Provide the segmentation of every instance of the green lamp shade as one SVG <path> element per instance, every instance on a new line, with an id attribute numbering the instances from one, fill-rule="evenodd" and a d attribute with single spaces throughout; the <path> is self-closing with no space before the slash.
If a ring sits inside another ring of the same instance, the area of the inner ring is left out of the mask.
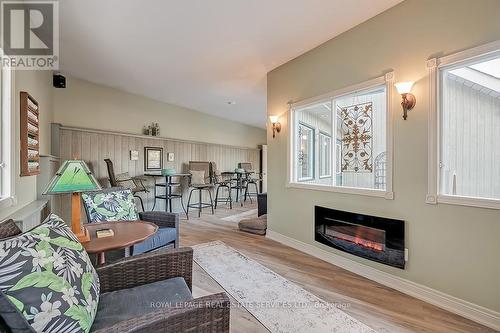
<path id="1" fill-rule="evenodd" d="M 99 190 L 101 189 L 101 187 L 90 171 L 90 170 L 83 160 L 67 160 L 62 165 L 45 190 L 43 194 L 56 194 L 80 192 Z"/>

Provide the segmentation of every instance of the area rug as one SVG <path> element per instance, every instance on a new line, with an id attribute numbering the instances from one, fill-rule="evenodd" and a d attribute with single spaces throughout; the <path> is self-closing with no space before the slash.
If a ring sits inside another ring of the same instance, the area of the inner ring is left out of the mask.
<path id="1" fill-rule="evenodd" d="M 244 212 L 228 216 L 221 219 L 222 220 L 224 221 L 235 222 L 237 223 L 244 219 L 255 217 L 257 217 L 258 210 L 256 209 L 250 209 L 252 210 L 244 211 Z"/>
<path id="2" fill-rule="evenodd" d="M 271 332 L 287 332 L 348 333 L 375 333 L 375 331 L 343 311 L 334 304 L 328 303 L 244 255 L 220 241 L 194 245 L 194 260 L 234 298 Z"/>

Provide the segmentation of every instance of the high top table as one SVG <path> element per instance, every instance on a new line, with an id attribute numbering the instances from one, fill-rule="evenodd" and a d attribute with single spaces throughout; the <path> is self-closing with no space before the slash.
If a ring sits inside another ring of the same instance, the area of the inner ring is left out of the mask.
<path id="1" fill-rule="evenodd" d="M 230 171 L 221 172 L 222 177 L 223 176 L 235 176 L 237 177 L 231 180 L 237 181 L 236 182 L 236 186 L 235 186 L 231 188 L 236 190 L 236 202 L 240 201 L 241 206 L 243 206 L 243 202 L 240 197 L 243 193 L 244 185 L 244 181 L 252 174 L 256 172 L 252 171 L 246 171 L 242 172 Z"/>
<path id="2" fill-rule="evenodd" d="M 175 177 L 186 177 L 191 175 L 188 173 L 178 173 L 166 175 L 162 175 L 161 173 L 145 173 L 144 176 L 155 177 L 154 203 L 152 210 L 154 210 L 156 203 L 156 199 L 160 199 L 165 200 L 165 211 L 169 211 L 172 212 L 172 199 L 180 199 L 181 205 L 185 213 L 186 211 L 183 202 L 182 197 L 182 193 L 172 193 L 172 188 L 181 186 L 181 182 L 174 182 L 173 179 Z M 165 187 L 165 194 L 157 194 L 156 187 Z M 156 183 L 156 177 L 165 177 L 165 183 Z"/>

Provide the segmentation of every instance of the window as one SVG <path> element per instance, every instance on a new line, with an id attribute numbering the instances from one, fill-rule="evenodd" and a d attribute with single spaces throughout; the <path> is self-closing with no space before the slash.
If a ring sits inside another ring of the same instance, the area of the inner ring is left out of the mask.
<path id="1" fill-rule="evenodd" d="M 492 205 L 500 208 L 500 174 L 498 166 L 500 162 L 500 130 L 500 47 L 492 52 L 483 52 L 483 55 L 475 53 L 481 49 L 474 49 L 434 61 L 438 66 L 434 75 L 437 80 L 438 92 L 436 96 L 438 100 L 435 120 L 436 140 L 433 144 L 437 156 L 431 169 L 436 171 L 433 185 L 431 181 L 429 186 L 435 186 L 437 193 L 428 196 L 428 202 L 434 203 L 439 202 L 483 206 L 494 208 Z"/>
<path id="2" fill-rule="evenodd" d="M 391 164 L 388 142 L 391 134 L 390 115 L 387 101 L 389 97 L 388 88 L 392 89 L 392 72 L 385 77 L 380 78 L 319 97 L 317 101 L 312 100 L 296 103 L 291 106 L 290 115 L 293 130 L 290 136 L 292 158 L 289 162 L 290 173 L 289 186 L 379 196 L 392 199 Z M 384 156 L 383 161 L 377 160 L 379 169 L 374 168 L 377 156 Z"/>
<path id="3" fill-rule="evenodd" d="M 298 123 L 298 142 L 297 151 L 298 169 L 298 173 L 297 177 L 299 181 L 304 181 L 314 179 L 314 128 L 302 123 Z"/>
<path id="4" fill-rule="evenodd" d="M 331 143 L 331 135 L 324 132 L 320 132 L 319 137 L 319 157 L 320 161 L 319 166 L 319 177 L 324 178 L 331 177 L 331 166 L 332 162 L 331 151 L 332 148 Z"/>
<path id="5" fill-rule="evenodd" d="M 12 108 L 11 104 L 12 98 L 12 73 L 9 67 L 2 67 L 0 71 L 0 136 L 1 140 L 0 145 L 0 207 L 6 207 L 11 205 L 14 203 L 13 196 L 13 167 L 12 163 L 13 159 L 12 154 L 14 150 L 12 146 L 14 142 L 12 139 L 12 131 L 14 127 L 12 121 Z"/>

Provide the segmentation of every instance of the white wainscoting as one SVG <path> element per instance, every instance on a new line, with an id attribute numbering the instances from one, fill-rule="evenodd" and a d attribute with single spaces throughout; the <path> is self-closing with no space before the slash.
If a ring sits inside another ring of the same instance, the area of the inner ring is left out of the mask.
<path id="1" fill-rule="evenodd" d="M 77 157 L 86 161 L 94 175 L 104 187 L 109 186 L 108 173 L 104 159 L 109 158 L 113 161 L 115 174 L 128 172 L 130 176 L 140 176 L 144 174 L 144 146 L 163 147 L 163 168 L 174 168 L 179 172 L 188 172 L 188 161 L 206 161 L 215 162 L 219 171 L 229 171 L 234 170 L 239 162 L 251 162 L 254 169 L 258 172 L 260 163 L 260 156 L 259 149 L 246 148 L 227 145 L 188 141 L 158 137 L 111 132 L 89 129 L 58 126 L 55 131 L 53 126 L 54 133 L 59 133 L 58 147 L 54 147 L 59 151 L 61 161 Z M 154 177 L 145 177 L 145 185 L 151 192 L 139 194 L 143 199 L 146 210 L 152 210 L 154 194 Z M 60 214 L 63 219 L 70 221 L 70 207 L 71 201 L 68 196 L 61 201 L 61 211 L 56 213 Z M 182 212 L 178 198 L 174 199 L 172 203 L 174 212 Z M 184 192 L 184 203 L 187 203 L 187 179 L 183 179 L 183 185 L 180 190 Z M 138 151 L 139 159 L 134 161 L 130 160 L 130 150 Z M 155 210 L 164 210 L 164 200 L 157 200 Z M 169 152 L 174 154 L 174 162 L 168 162 L 166 156 Z M 163 193 L 164 189 L 159 187 L 159 192 Z M 84 213 L 81 214 L 85 220 Z M 193 199 L 194 203 L 198 199 Z"/>
<path id="2" fill-rule="evenodd" d="M 322 249 L 305 243 L 268 229 L 266 237 L 325 261 L 359 275 L 404 293 L 476 322 L 496 330 L 500 330 L 500 313 L 455 297 L 425 286 L 384 272 Z"/>

